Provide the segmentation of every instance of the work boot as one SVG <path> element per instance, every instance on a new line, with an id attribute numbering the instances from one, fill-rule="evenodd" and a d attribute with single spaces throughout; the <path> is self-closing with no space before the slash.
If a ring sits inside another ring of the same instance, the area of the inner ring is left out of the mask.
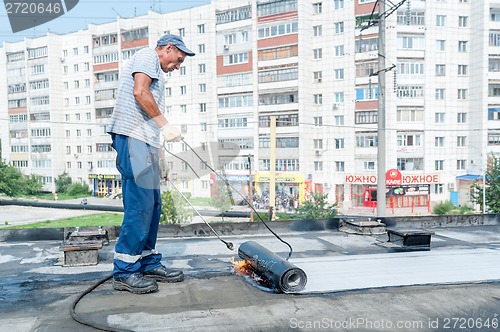
<path id="1" fill-rule="evenodd" d="M 175 269 L 167 269 L 165 266 L 161 265 L 151 270 L 144 272 L 144 276 L 155 279 L 156 281 L 161 282 L 165 282 L 170 283 L 183 281 L 184 279 L 184 275 L 182 271 L 183 270 Z"/>
<path id="2" fill-rule="evenodd" d="M 158 286 L 157 281 L 144 277 L 141 273 L 137 272 L 127 276 L 119 278 L 113 278 L 113 286 L 115 290 L 123 290 L 128 291 L 135 294 L 143 294 L 158 291 Z"/>

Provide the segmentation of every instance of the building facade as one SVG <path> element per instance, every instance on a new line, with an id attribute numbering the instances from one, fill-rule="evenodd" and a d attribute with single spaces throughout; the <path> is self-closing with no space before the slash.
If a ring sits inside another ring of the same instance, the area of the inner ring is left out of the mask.
<path id="1" fill-rule="evenodd" d="M 300 201 L 312 190 L 324 192 L 344 210 L 376 206 L 379 91 L 385 95 L 387 205 L 394 207 L 428 207 L 433 203 L 450 199 L 456 204 L 468 204 L 470 186 L 486 169 L 488 155 L 500 153 L 500 2 L 459 0 L 437 1 L 408 0 L 385 7 L 385 68 L 379 68 L 379 49 L 378 7 L 373 0 L 329 0 L 231 1 L 215 0 L 210 4 L 166 14 L 150 12 L 146 15 L 99 25 L 89 25 L 88 29 L 63 35 L 48 34 L 43 37 L 4 44 L 0 51 L 0 92 L 5 103 L 0 104 L 2 158 L 27 174 L 32 173 L 42 176 L 45 191 L 54 191 L 53 180 L 65 171 L 76 181 L 88 182 L 97 196 L 120 192 L 121 178 L 115 167 L 115 155 L 105 128 L 112 111 L 121 68 L 136 50 L 146 46 L 154 47 L 157 39 L 167 32 L 179 34 L 197 54 L 183 65 L 180 71 L 166 75 L 166 115 L 170 122 L 180 128 L 187 143 L 166 144 L 168 151 L 183 159 L 170 158 L 170 177 L 181 190 L 196 196 L 209 197 L 217 178 L 204 163 L 222 172 L 236 189 L 246 195 L 250 179 L 257 195 L 265 196 L 269 188 L 272 133 L 276 136 L 275 163 L 277 192 L 283 197 L 293 197 Z M 378 74 L 382 70 L 386 73 L 385 86 L 379 87 Z M 276 119 L 276 132 L 272 132 L 271 119 Z M 192 147 L 204 161 L 189 151 Z"/>

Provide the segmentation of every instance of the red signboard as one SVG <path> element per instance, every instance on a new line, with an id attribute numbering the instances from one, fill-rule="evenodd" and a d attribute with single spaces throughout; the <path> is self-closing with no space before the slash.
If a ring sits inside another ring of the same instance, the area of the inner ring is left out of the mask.
<path id="1" fill-rule="evenodd" d="M 391 169 L 386 172 L 386 186 L 397 186 L 402 185 L 402 175 L 400 171 L 396 169 Z"/>

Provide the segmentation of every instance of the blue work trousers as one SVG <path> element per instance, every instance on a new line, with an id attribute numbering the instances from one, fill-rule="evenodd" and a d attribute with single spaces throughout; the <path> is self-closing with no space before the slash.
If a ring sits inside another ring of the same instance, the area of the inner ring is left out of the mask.
<path id="1" fill-rule="evenodd" d="M 115 249 L 113 277 L 118 278 L 137 272 L 145 272 L 159 266 L 162 256 L 155 249 L 161 210 L 160 181 L 158 157 L 158 150 L 143 142 L 127 136 L 112 134 L 113 141 L 112 146 L 117 152 L 116 166 L 122 176 L 122 194 L 124 209 L 124 216 L 121 231 Z"/>

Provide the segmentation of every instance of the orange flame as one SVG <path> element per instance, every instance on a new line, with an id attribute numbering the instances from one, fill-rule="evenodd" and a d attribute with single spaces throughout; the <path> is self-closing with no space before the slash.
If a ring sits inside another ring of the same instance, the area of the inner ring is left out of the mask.
<path id="1" fill-rule="evenodd" d="M 251 275 L 253 272 L 252 268 L 249 261 L 245 260 L 237 261 L 233 256 L 231 259 L 231 263 L 233 266 L 233 271 L 238 274 L 243 275 Z"/>

